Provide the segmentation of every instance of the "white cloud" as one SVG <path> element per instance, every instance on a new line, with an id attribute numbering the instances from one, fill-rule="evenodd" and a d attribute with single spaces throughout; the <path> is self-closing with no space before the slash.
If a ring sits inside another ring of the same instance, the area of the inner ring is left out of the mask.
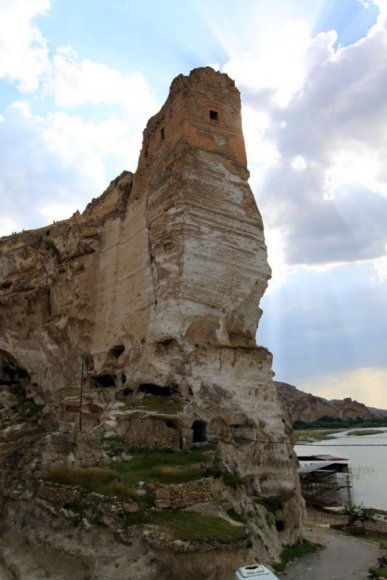
<path id="1" fill-rule="evenodd" d="M 16 221 L 10 217 L 1 217 L 0 215 L 0 237 L 3 236 L 8 235 L 18 229 L 18 225 Z"/>
<path id="2" fill-rule="evenodd" d="M 120 105 L 132 113 L 138 112 L 148 114 L 155 106 L 155 101 L 149 86 L 142 74 L 138 72 L 123 74 L 113 68 L 109 67 L 102 63 L 79 57 L 75 50 L 69 46 L 59 47 L 53 58 L 53 75 L 46 89 L 49 93 L 53 94 L 56 104 L 61 107 L 76 107 L 86 104 L 97 105 L 101 104 Z"/>
<path id="3" fill-rule="evenodd" d="M 278 164 L 280 156 L 277 148 L 275 142 L 267 136 L 270 120 L 268 115 L 262 111 L 256 110 L 247 103 L 243 108 L 243 130 L 245 139 L 246 149 L 248 152 L 248 163 L 251 175 L 250 183 L 256 190 L 262 185 L 262 179 L 268 170 Z"/>
<path id="4" fill-rule="evenodd" d="M 304 86 L 306 75 L 317 66 L 331 58 L 333 54 L 333 45 L 337 38 L 336 32 L 332 31 L 318 34 L 315 38 L 311 38 L 309 26 L 305 21 L 300 21 L 289 22 L 270 30 L 270 34 L 263 31 L 257 51 L 248 51 L 234 56 L 224 65 L 223 70 L 237 81 L 238 85 L 243 88 L 256 91 L 271 90 L 271 102 L 281 107 L 286 107 L 294 95 L 298 93 Z"/>
<path id="5" fill-rule="evenodd" d="M 50 113 L 42 122 L 40 132 L 42 143 L 46 150 L 54 154 L 63 167 L 73 169 L 93 184 L 97 191 L 105 187 L 107 181 L 106 168 L 109 160 L 114 157 L 117 161 L 121 159 L 122 168 L 129 166 L 133 168 L 137 158 L 139 145 L 139 132 L 135 135 L 130 136 L 130 125 L 123 120 L 112 117 L 100 122 L 85 121 L 81 117 L 60 113 Z"/>
<path id="6" fill-rule="evenodd" d="M 77 209 L 82 210 L 91 198 L 102 193 L 110 180 L 114 178 L 124 169 L 135 170 L 141 141 L 141 130 L 144 122 L 141 117 L 133 123 L 123 116 L 119 118 L 112 117 L 101 121 L 86 121 L 80 117 L 63 113 L 52 113 L 45 116 L 32 114 L 27 102 L 18 101 L 5 111 L 0 136 L 0 142 L 7 143 L 7 147 L 3 146 L 0 161 L 0 214 L 3 218 L 1 232 L 4 236 L 19 228 L 14 225 L 19 223 L 26 228 L 39 227 L 52 220 L 67 217 Z"/>
<path id="7" fill-rule="evenodd" d="M 74 204 L 56 203 L 46 203 L 46 204 L 39 206 L 38 212 L 44 217 L 47 223 L 51 223 L 55 221 L 58 221 L 69 218 L 78 208 Z"/>
<path id="8" fill-rule="evenodd" d="M 0 24 L 0 78 L 6 78 L 16 83 L 20 90 L 28 92 L 36 91 L 42 79 L 50 70 L 47 42 L 37 27 L 31 23 L 36 16 L 46 13 L 50 7 L 50 0 L 0 0 L 0 9 L 1 13 Z"/>
<path id="9" fill-rule="evenodd" d="M 378 280 L 382 282 L 387 280 L 387 246 L 386 244 L 385 251 L 386 255 L 380 258 L 373 260 L 373 266 L 375 269 L 377 276 Z"/>
<path id="10" fill-rule="evenodd" d="M 32 20 L 50 9 L 50 0 L 0 0 L 2 15 L 0 22 L 0 76 L 15 83 L 20 91 L 33 93 L 41 98 L 52 96 L 57 108 L 85 107 L 76 115 L 54 109 L 49 113 L 35 115 L 28 100 L 14 101 L 0 116 L 1 127 L 0 144 L 2 155 L 0 162 L 0 213 L 3 217 L 0 232 L 5 235 L 15 229 L 15 224 L 21 223 L 23 227 L 36 227 L 43 225 L 42 220 L 60 219 L 77 209 L 82 209 L 90 198 L 102 192 L 110 180 L 124 169 L 135 170 L 141 145 L 142 131 L 149 117 L 158 107 L 145 77 L 139 72 L 123 73 L 102 63 L 80 57 L 72 47 L 59 47 L 51 58 L 46 41 Z M 104 105 L 103 116 L 94 117 L 93 112 L 100 105 Z M 34 207 L 26 214 L 25 207 Z"/>
<path id="11" fill-rule="evenodd" d="M 297 267 L 289 265 L 286 261 L 286 254 L 284 244 L 284 238 L 278 229 L 273 228 L 265 230 L 265 237 L 268 253 L 268 261 L 270 265 L 272 273 L 272 277 L 269 283 L 266 293 L 267 295 L 271 295 L 289 280 L 290 276 L 296 272 Z"/>
<path id="12" fill-rule="evenodd" d="M 299 155 L 295 156 L 297 157 L 294 157 L 291 163 L 292 168 L 299 172 L 301 172 L 305 170 L 307 166 L 307 164 L 303 156 Z"/>
<path id="13" fill-rule="evenodd" d="M 249 109 L 266 116 L 265 127 L 257 140 L 260 146 L 256 149 L 251 138 L 246 139 L 249 163 L 252 167 L 252 183 L 264 220 L 270 249 L 270 237 L 276 240 L 275 246 L 283 249 L 283 273 L 293 271 L 285 268 L 285 263 L 319 265 L 381 259 L 386 255 L 387 231 L 387 171 L 385 160 L 387 145 L 387 103 L 385 98 L 387 46 L 387 23 L 382 14 L 366 36 L 353 44 L 334 51 L 333 46 L 337 37 L 334 31 L 319 34 L 313 39 L 306 27 L 288 26 L 289 34 L 275 40 L 275 50 L 265 50 L 266 64 L 261 68 L 260 54 L 251 53 L 248 58 L 232 58 L 225 68 L 237 77 Z M 267 145 L 267 151 L 275 152 L 275 163 L 263 163 L 260 151 Z M 295 84 L 288 83 L 283 67 L 291 69 Z M 302 30 L 294 49 L 289 48 L 294 33 Z M 278 95 L 288 95 L 283 102 Z M 269 234 L 273 228 L 277 236 Z M 287 276 L 280 275 L 283 283 Z"/>

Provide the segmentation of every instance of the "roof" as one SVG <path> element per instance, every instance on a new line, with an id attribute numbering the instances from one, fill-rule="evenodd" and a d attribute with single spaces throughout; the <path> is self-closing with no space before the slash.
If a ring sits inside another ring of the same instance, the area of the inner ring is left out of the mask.
<path id="1" fill-rule="evenodd" d="M 314 461 L 312 462 L 300 462 L 300 465 L 298 471 L 300 475 L 320 471 L 334 471 L 338 472 L 347 471 L 348 463 L 347 461 Z"/>
<path id="2" fill-rule="evenodd" d="M 313 472 L 318 470 L 325 469 L 330 466 L 334 466 L 336 462 L 331 462 L 327 461 L 323 462 L 319 461 L 317 462 L 302 464 L 301 464 L 298 471 L 300 474 Z"/>
<path id="3" fill-rule="evenodd" d="M 347 462 L 348 460 L 349 459 L 335 456 L 328 454 L 322 454 L 304 455 L 298 454 L 297 457 L 300 462 L 305 461 L 342 461 Z"/>

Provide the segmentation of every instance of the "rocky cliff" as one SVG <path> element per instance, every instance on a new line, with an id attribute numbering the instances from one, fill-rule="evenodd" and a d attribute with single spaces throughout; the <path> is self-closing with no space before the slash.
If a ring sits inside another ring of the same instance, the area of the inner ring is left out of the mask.
<path id="1" fill-rule="evenodd" d="M 268 562 L 278 558 L 282 547 L 300 539 L 302 512 L 295 459 L 272 379 L 271 354 L 255 343 L 260 301 L 270 276 L 261 218 L 249 187 L 238 90 L 227 76 L 205 67 L 174 79 L 165 105 L 146 127 L 136 173 L 123 172 L 98 199 L 92 201 L 83 214 L 48 227 L 3 238 L 0 243 L 0 421 L 2 560 L 16 578 L 111 578 L 232 578 L 237 564 L 252 560 Z"/>
<path id="2" fill-rule="evenodd" d="M 308 422 L 316 421 L 324 416 L 346 420 L 359 418 L 366 419 L 371 419 L 376 416 L 370 409 L 363 404 L 349 398 L 329 400 L 304 392 L 289 384 L 281 382 L 275 382 L 276 388 L 285 413 L 289 416 L 290 422 L 293 423 L 298 420 Z"/>

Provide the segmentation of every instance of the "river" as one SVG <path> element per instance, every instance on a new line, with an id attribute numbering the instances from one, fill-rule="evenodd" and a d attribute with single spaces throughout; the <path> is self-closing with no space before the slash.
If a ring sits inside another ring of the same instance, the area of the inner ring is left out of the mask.
<path id="1" fill-rule="evenodd" d="M 357 504 L 362 503 L 366 507 L 371 507 L 387 511 L 387 430 L 379 430 L 377 434 L 357 436 L 351 436 L 348 431 L 335 434 L 333 439 L 321 441 L 303 445 L 299 444 L 295 446 L 296 453 L 300 455 L 317 454 L 328 454 L 348 459 L 353 475 L 353 485 L 352 496 L 353 502 Z"/>

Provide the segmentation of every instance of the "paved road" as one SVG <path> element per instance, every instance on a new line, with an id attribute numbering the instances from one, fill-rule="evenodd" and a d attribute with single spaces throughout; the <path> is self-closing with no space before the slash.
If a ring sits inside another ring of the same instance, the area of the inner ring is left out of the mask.
<path id="1" fill-rule="evenodd" d="M 305 556 L 289 566 L 283 578 L 287 580 L 364 580 L 368 578 L 368 568 L 377 564 L 377 557 L 382 554 L 377 544 L 344 535 L 334 530 L 323 528 L 315 529 L 306 534 L 309 540 L 326 545 L 318 553 Z"/>

